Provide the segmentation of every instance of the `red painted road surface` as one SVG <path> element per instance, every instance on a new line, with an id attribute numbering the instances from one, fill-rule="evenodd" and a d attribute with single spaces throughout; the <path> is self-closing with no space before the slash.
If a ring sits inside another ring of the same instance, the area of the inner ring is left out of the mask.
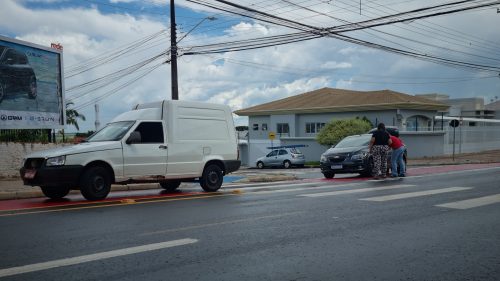
<path id="1" fill-rule="evenodd" d="M 83 207 L 87 206 L 104 205 L 127 203 L 127 200 L 148 200 L 174 198 L 187 197 L 199 195 L 208 195 L 204 192 L 185 192 L 181 191 L 174 193 L 168 193 L 156 189 L 152 190 L 128 191 L 110 193 L 107 199 L 101 201 L 93 202 L 85 200 L 81 195 L 70 195 L 65 198 L 59 200 L 55 200 L 44 198 L 38 198 L 11 200 L 6 200 L 0 201 L 0 212 L 6 212 L 16 210 L 25 210 L 34 209 L 39 210 L 45 208 L 70 207 Z M 452 165 L 435 166 L 423 167 L 409 168 L 407 172 L 407 177 L 451 172 L 481 169 L 487 168 L 500 167 L 500 163 L 492 163 L 490 164 L 474 164 Z M 322 179 L 312 179 L 304 181 L 318 181 L 347 182 L 368 180 L 372 178 L 364 178 L 357 176 L 356 177 L 346 178 Z M 237 185 L 232 186 L 237 188 Z"/>

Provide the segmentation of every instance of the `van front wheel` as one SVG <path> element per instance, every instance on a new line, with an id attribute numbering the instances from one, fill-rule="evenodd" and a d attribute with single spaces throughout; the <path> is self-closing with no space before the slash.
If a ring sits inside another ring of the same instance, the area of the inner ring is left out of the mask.
<path id="1" fill-rule="evenodd" d="M 223 174 L 222 170 L 218 165 L 214 164 L 209 164 L 204 170 L 201 178 L 200 179 L 200 184 L 204 191 L 209 192 L 215 192 L 221 187 L 223 179 Z"/>
<path id="2" fill-rule="evenodd" d="M 70 188 L 64 187 L 57 187 L 45 186 L 41 186 L 42 193 L 47 197 L 53 199 L 60 199 L 66 196 L 70 192 Z"/>
<path id="3" fill-rule="evenodd" d="M 90 168 L 86 170 L 81 179 L 80 186 L 80 190 L 83 196 L 88 200 L 101 200 L 105 198 L 109 193 L 111 189 L 111 182 L 109 174 L 104 167 L 95 166 Z"/>

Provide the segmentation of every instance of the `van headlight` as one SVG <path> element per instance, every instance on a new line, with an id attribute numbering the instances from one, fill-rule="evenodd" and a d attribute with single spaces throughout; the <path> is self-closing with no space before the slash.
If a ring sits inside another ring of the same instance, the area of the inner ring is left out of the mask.
<path id="1" fill-rule="evenodd" d="M 65 156 L 58 156 L 56 157 L 48 158 L 46 161 L 46 166 L 61 166 L 65 164 Z"/>
<path id="2" fill-rule="evenodd" d="M 368 153 L 365 151 L 361 152 L 359 152 L 355 154 L 354 153 L 351 157 L 352 160 L 360 160 L 364 159 L 367 155 Z"/>

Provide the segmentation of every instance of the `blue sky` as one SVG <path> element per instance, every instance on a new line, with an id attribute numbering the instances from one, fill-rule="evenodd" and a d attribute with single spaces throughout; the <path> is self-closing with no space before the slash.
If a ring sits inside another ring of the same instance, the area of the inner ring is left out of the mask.
<path id="1" fill-rule="evenodd" d="M 500 77 L 498 73 L 474 71 L 449 67 L 365 47 L 331 38 L 325 38 L 253 50 L 203 55 L 182 55 L 197 46 L 290 33 L 297 31 L 266 22 L 213 10 L 195 3 L 176 0 L 177 39 L 189 34 L 179 42 L 179 99 L 228 104 L 235 110 L 325 87 L 365 90 L 389 89 L 410 94 L 438 93 L 448 95 L 452 98 L 469 97 L 484 97 L 486 103 L 500 95 Z M 107 123 L 115 116 L 132 108 L 135 104 L 170 98 L 170 64 L 161 64 L 168 59 L 168 55 L 159 55 L 169 49 L 169 0 L 3 0 L 0 15 L 0 35 L 48 46 L 53 42 L 64 45 L 64 59 L 66 98 L 73 101 L 77 109 L 88 117 L 86 122 L 80 122 L 81 131 L 94 130 L 94 104 L 99 104 L 101 124 Z M 346 35 L 376 43 L 455 60 L 496 66 L 500 66 L 500 16 L 495 7 L 397 24 L 367 30 L 348 32 Z M 363 1 L 359 14 L 359 1 L 293 0 L 273 1 L 241 0 L 236 3 L 288 19 L 319 27 L 341 26 L 342 21 L 356 22 L 431 5 L 427 1 L 409 1 L 397 0 Z M 96 79 L 142 63 L 158 54 L 158 59 L 119 79 L 115 75 L 101 82 Z M 113 52 L 124 51 L 133 42 L 137 43 L 133 50 L 110 60 Z M 235 116 L 237 125 L 247 125 L 247 119 Z M 431 4 L 453 2 L 442 0 Z"/>

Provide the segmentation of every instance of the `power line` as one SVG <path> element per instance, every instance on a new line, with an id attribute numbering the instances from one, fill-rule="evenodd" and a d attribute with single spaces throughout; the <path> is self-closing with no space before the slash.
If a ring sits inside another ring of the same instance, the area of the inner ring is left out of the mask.
<path id="1" fill-rule="evenodd" d="M 213 0 L 216 2 L 220 2 L 232 7 L 243 10 L 243 12 L 233 10 L 220 6 L 211 4 L 201 0 L 187 0 L 192 2 L 229 12 L 287 27 L 306 31 L 321 36 L 328 36 L 352 43 L 357 43 L 361 45 L 403 55 L 407 55 L 412 57 L 456 67 L 462 67 L 488 71 L 498 71 L 498 67 L 459 61 L 429 55 L 416 52 L 411 52 L 365 41 L 346 36 L 334 36 L 345 32 L 364 29 L 401 22 L 460 12 L 472 9 L 476 9 L 481 7 L 497 5 L 500 1 L 490 2 L 467 7 L 457 8 L 447 11 L 435 12 L 422 15 L 418 15 L 419 13 L 433 11 L 433 9 L 441 10 L 444 7 L 461 5 L 467 2 L 478 2 L 476 1 L 462 1 L 427 7 L 383 17 L 357 23 L 349 24 L 328 28 L 324 28 L 312 27 L 308 25 L 297 26 L 298 22 L 289 20 L 275 16 L 253 9 L 222 0 Z M 401 19 L 401 15 L 412 15 L 413 12 L 418 14 L 414 16 L 411 16 Z M 211 50 L 210 53 L 215 53 L 215 50 Z M 269 46 L 266 43 L 261 46 Z M 224 52 L 221 48 L 219 52 Z M 193 52 L 188 54 L 195 54 Z"/>

